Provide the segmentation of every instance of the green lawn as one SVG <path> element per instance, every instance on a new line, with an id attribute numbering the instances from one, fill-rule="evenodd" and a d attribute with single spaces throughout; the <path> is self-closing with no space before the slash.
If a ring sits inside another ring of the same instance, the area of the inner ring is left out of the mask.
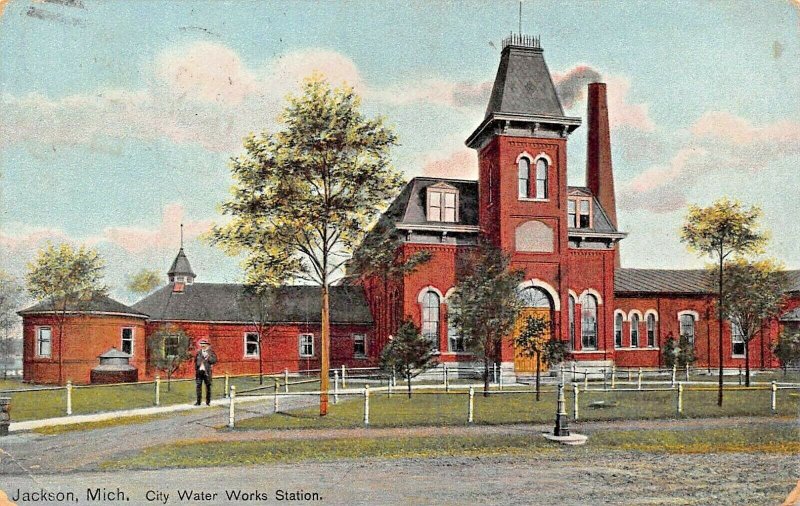
<path id="1" fill-rule="evenodd" d="M 154 384 L 130 384 L 105 387 L 74 387 L 72 399 L 73 414 L 84 414 L 149 407 L 154 406 Z M 19 421 L 66 416 L 66 393 L 65 389 L 53 390 L 36 390 L 32 387 L 28 391 L 3 394 L 2 389 L 14 389 L 29 386 L 16 381 L 12 383 L 4 383 L 0 391 L 0 396 L 11 397 L 11 409 L 12 421 Z M 169 392 L 166 380 L 161 382 L 160 405 L 169 405 L 195 402 L 195 380 L 172 380 Z M 230 380 L 230 384 L 236 386 L 239 391 L 259 386 L 258 377 L 237 377 Z M 214 378 L 212 390 L 213 398 L 222 398 L 224 393 L 224 376 Z M 300 385 L 290 385 L 291 391 L 319 389 L 319 382 L 313 382 Z M 263 393 L 273 393 L 274 379 L 265 377 L 264 384 L 268 386 Z M 299 378 L 290 378 L 291 383 Z"/>
<path id="2" fill-rule="evenodd" d="M 235 442 L 193 441 L 149 448 L 129 458 L 104 462 L 101 467 L 105 469 L 152 469 L 172 467 L 236 466 L 243 465 L 348 459 L 507 455 L 532 455 L 559 452 L 586 452 L 616 450 L 641 451 L 660 453 L 710 453 L 733 452 L 786 453 L 792 454 L 800 452 L 797 430 L 789 423 L 765 427 L 737 427 L 721 429 L 687 429 L 644 431 L 611 430 L 592 434 L 586 447 L 565 449 L 537 436 L 498 434 L 491 435 L 357 438 L 278 440 Z"/>
<path id="3" fill-rule="evenodd" d="M 440 393 L 416 394 L 409 400 L 405 395 L 393 394 L 390 399 L 385 393 L 374 392 L 370 397 L 370 425 L 374 427 L 390 427 L 424 425 L 465 425 L 467 421 L 468 395 L 463 393 L 457 395 Z M 654 419 L 676 417 L 676 392 L 613 392 L 587 391 L 579 394 L 579 419 L 586 420 Z M 554 390 L 548 389 L 543 392 L 541 401 L 536 402 L 532 393 L 496 394 L 485 398 L 477 391 L 474 398 L 474 422 L 479 424 L 541 423 L 553 421 L 556 403 Z M 363 397 L 340 399 L 340 404 L 330 406 L 328 417 L 320 418 L 316 407 L 242 420 L 236 424 L 236 429 L 278 429 L 359 427 L 363 425 Z M 766 390 L 726 390 L 723 408 L 716 407 L 716 391 L 684 391 L 684 417 L 757 416 L 770 416 L 770 392 Z M 778 416 L 796 415 L 800 401 L 797 391 L 780 390 L 778 394 Z M 572 416 L 572 394 L 570 389 L 567 398 L 567 412 Z M 603 401 L 603 407 L 590 406 L 598 401 Z"/>

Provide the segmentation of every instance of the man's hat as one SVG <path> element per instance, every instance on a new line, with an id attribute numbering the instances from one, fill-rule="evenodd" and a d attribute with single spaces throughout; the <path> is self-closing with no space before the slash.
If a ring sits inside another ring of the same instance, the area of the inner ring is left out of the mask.
<path id="1" fill-rule="evenodd" d="M 208 340 L 204 338 L 199 341 L 199 344 L 210 344 L 209 340 Z"/>

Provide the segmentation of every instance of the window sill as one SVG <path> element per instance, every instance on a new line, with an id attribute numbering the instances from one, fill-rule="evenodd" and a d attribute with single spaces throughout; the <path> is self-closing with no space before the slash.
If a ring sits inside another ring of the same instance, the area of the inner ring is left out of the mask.
<path id="1" fill-rule="evenodd" d="M 657 351 L 661 349 L 657 347 L 656 347 L 615 347 L 614 350 L 617 351 Z"/>
<path id="2" fill-rule="evenodd" d="M 242 357 L 245 360 L 257 360 L 259 359 L 258 355 L 246 355 Z"/>
<path id="3" fill-rule="evenodd" d="M 299 355 L 299 358 L 304 359 L 311 359 L 316 357 L 313 355 Z"/>
<path id="4" fill-rule="evenodd" d="M 747 357 L 743 354 L 739 355 L 733 354 L 732 353 L 731 358 L 736 359 L 744 359 Z"/>
<path id="5" fill-rule="evenodd" d="M 368 357 L 367 355 L 355 355 L 354 354 L 353 359 L 361 360 L 365 360 L 369 358 Z"/>
<path id="6" fill-rule="evenodd" d="M 548 202 L 551 200 L 547 198 L 542 199 L 536 198 L 518 197 L 518 201 L 523 202 Z"/>
<path id="7" fill-rule="evenodd" d="M 604 353 L 605 351 L 606 350 L 594 349 L 583 349 L 579 350 L 574 350 L 569 352 L 569 353 L 574 354 L 589 354 Z"/>
<path id="8" fill-rule="evenodd" d="M 447 351 L 445 352 L 441 352 L 440 355 L 445 356 L 456 356 L 460 355 L 467 356 L 474 356 L 474 354 L 470 352 L 462 351 Z"/>

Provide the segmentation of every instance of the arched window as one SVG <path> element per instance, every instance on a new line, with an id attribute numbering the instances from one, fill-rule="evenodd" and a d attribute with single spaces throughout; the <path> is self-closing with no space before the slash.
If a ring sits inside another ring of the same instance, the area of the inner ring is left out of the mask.
<path id="1" fill-rule="evenodd" d="M 448 347 L 450 352 L 465 352 L 465 345 L 463 337 L 461 337 L 456 326 L 452 323 L 452 319 L 457 310 L 452 304 L 448 304 L 448 324 L 447 328 L 448 338 Z"/>
<path id="2" fill-rule="evenodd" d="M 584 299 L 581 316 L 582 324 L 582 349 L 597 349 L 597 299 L 592 295 L 587 294 Z"/>
<path id="3" fill-rule="evenodd" d="M 530 160 L 524 157 L 520 157 L 518 164 L 518 188 L 519 198 L 529 198 L 529 190 L 530 168 Z"/>
<path id="4" fill-rule="evenodd" d="M 615 317 L 614 331 L 615 339 L 615 347 L 622 347 L 622 337 L 623 321 L 624 319 L 622 313 L 617 313 Z"/>
<path id="5" fill-rule="evenodd" d="M 630 346 L 633 347 L 639 347 L 639 322 L 640 322 L 638 314 L 633 314 L 630 319 L 630 337 L 631 341 Z"/>
<path id="6" fill-rule="evenodd" d="M 656 321 L 655 314 L 649 313 L 646 318 L 647 338 L 647 343 L 648 347 L 655 347 L 656 339 Z"/>
<path id="7" fill-rule="evenodd" d="M 437 293 L 429 289 L 422 298 L 422 336 L 434 343 L 434 348 L 438 349 L 439 345 L 439 337 L 440 299 Z"/>
<path id="8" fill-rule="evenodd" d="M 544 290 L 538 287 L 527 287 L 519 292 L 519 296 L 525 307 L 532 308 L 544 308 L 549 309 L 552 307 L 550 298 Z"/>
<path id="9" fill-rule="evenodd" d="M 695 317 L 691 314 L 681 314 L 680 317 L 680 336 L 685 336 L 688 340 L 690 344 L 694 345 L 695 333 Z"/>
<path id="10" fill-rule="evenodd" d="M 548 184 L 547 179 L 548 165 L 546 160 L 542 158 L 539 158 L 536 163 L 536 185 L 535 198 L 540 199 L 546 199 L 547 197 Z"/>
<path id="11" fill-rule="evenodd" d="M 575 328 L 575 299 L 571 294 L 569 297 L 569 338 L 570 346 L 572 350 L 576 350 L 577 348 Z"/>

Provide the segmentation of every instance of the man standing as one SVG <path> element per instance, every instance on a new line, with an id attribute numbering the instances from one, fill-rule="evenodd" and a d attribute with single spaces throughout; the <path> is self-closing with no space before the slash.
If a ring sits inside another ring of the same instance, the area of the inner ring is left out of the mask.
<path id="1" fill-rule="evenodd" d="M 217 362 L 216 354 L 210 348 L 208 339 L 202 339 L 199 341 L 200 349 L 195 356 L 196 392 L 197 400 L 195 404 L 197 406 L 201 405 L 202 391 L 202 384 L 205 383 L 206 387 L 206 405 L 210 405 L 211 395 L 212 371 L 213 364 Z"/>

